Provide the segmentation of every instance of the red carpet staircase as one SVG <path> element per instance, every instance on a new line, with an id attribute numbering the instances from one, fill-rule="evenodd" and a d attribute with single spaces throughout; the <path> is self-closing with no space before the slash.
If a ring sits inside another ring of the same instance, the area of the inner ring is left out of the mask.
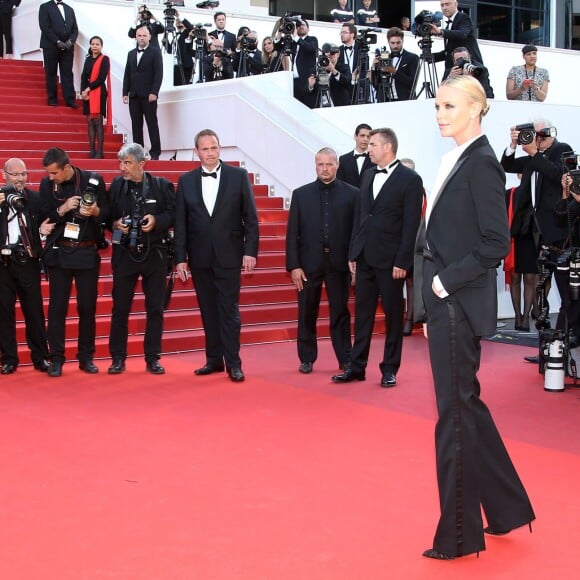
<path id="1" fill-rule="evenodd" d="M 105 138 L 105 160 L 90 160 L 85 119 L 80 110 L 70 110 L 60 101 L 58 107 L 49 107 L 46 100 L 42 62 L 0 60 L 0 86 L 9 87 L 0 94 L 0 163 L 13 156 L 21 157 L 28 165 L 30 186 L 35 189 L 44 175 L 41 160 L 46 149 L 57 145 L 67 150 L 73 163 L 83 169 L 100 172 L 108 184 L 118 173 L 116 154 L 122 143 L 122 136 L 108 133 Z M 260 250 L 256 269 L 251 275 L 243 275 L 241 299 L 242 344 L 252 344 L 295 339 L 297 313 L 296 294 L 284 267 L 284 254 L 287 213 L 280 198 L 269 198 L 267 185 L 254 185 L 260 223 Z M 165 353 L 204 349 L 203 329 L 195 294 L 190 282 L 185 286 L 176 281 L 172 299 L 165 317 L 163 348 Z M 102 253 L 97 318 L 97 358 L 108 358 L 108 336 L 112 304 L 111 295 L 112 281 L 109 250 Z M 144 299 L 139 290 L 135 297 L 130 323 L 129 355 L 141 355 L 145 324 Z M 195 162 L 171 161 L 149 161 L 146 168 L 155 174 L 165 176 L 176 184 L 180 175 L 196 166 Z M 76 357 L 77 315 L 74 298 L 70 306 L 67 324 L 67 359 Z M 23 317 L 18 306 L 18 328 L 19 354 L 23 363 L 30 361 L 25 342 Z M 328 305 L 323 301 L 319 323 L 319 336 L 328 337 Z M 49 283 L 43 281 L 46 311 Z"/>

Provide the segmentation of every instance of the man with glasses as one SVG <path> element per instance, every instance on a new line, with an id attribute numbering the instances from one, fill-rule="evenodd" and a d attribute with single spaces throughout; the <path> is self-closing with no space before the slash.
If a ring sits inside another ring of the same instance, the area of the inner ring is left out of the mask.
<path id="1" fill-rule="evenodd" d="M 47 175 L 40 182 L 41 213 L 44 220 L 48 218 L 55 226 L 46 243 L 43 259 L 48 275 L 50 292 L 47 329 L 50 353 L 50 364 L 48 375 L 52 377 L 61 377 L 65 356 L 65 330 L 73 279 L 76 287 L 76 303 L 79 320 L 78 349 L 77 355 L 80 370 L 90 374 L 98 373 L 98 369 L 93 360 L 95 345 L 97 288 L 100 263 L 100 257 L 97 250 L 103 247 L 103 238 L 101 226 L 107 219 L 109 204 L 103 179 L 100 175 L 79 169 L 71 164 L 68 154 L 63 149 L 55 147 L 47 150 L 42 160 Z"/>
<path id="2" fill-rule="evenodd" d="M 1 241 L 0 282 L 0 351 L 2 366 L 0 374 L 7 375 L 15 372 L 19 363 L 17 348 L 15 304 L 18 296 L 26 325 L 26 338 L 35 370 L 48 372 L 48 349 L 42 300 L 40 279 L 41 273 L 39 260 L 42 249 L 40 235 L 48 235 L 55 226 L 46 220 L 41 225 L 39 217 L 40 210 L 38 193 L 26 188 L 28 172 L 22 159 L 12 158 L 6 161 L 3 169 L 2 176 L 6 184 L 0 188 L 0 235 Z"/>
<path id="3" fill-rule="evenodd" d="M 561 158 L 562 154 L 573 151 L 568 144 L 559 142 L 555 136 L 556 130 L 547 119 L 536 119 L 533 123 L 533 137 L 529 143 L 522 143 L 521 136 L 524 132 L 514 127 L 510 127 L 510 142 L 501 159 L 502 166 L 507 173 L 522 173 L 521 182 L 514 195 L 511 231 L 512 236 L 533 234 L 537 252 L 542 243 L 558 249 L 564 249 L 568 236 L 568 225 L 566 219 L 556 215 L 554 209 L 562 194 L 561 180 L 564 170 Z M 567 273 L 556 269 L 555 278 L 562 302 L 557 328 L 564 329 L 564 313 L 570 305 Z M 526 155 L 516 157 L 516 151 L 519 146 Z M 525 357 L 531 362 L 537 362 L 538 357 Z"/>

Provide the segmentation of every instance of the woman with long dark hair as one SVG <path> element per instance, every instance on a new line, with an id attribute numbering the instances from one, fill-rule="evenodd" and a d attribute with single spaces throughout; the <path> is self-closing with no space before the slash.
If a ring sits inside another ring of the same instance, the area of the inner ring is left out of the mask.
<path id="1" fill-rule="evenodd" d="M 89 42 L 90 46 L 89 51 L 86 57 L 81 77 L 81 97 L 83 101 L 83 113 L 87 116 L 88 134 L 90 149 L 90 158 L 103 159 L 104 131 L 103 123 L 107 113 L 107 98 L 108 90 L 107 83 L 110 67 L 110 62 L 108 57 L 102 54 L 103 40 L 98 36 L 92 36 Z"/>

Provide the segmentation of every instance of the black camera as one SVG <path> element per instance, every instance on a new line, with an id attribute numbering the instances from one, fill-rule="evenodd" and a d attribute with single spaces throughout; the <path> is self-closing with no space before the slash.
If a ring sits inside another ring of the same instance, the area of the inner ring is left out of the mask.
<path id="1" fill-rule="evenodd" d="M 359 44 L 359 48 L 363 51 L 368 51 L 370 45 L 376 44 L 378 39 L 376 31 L 381 29 L 368 28 L 366 29 L 360 29 L 358 35 L 355 40 Z"/>
<path id="2" fill-rule="evenodd" d="M 172 18 L 174 19 L 177 15 L 177 11 L 174 7 L 173 3 L 169 0 L 164 3 L 164 4 L 166 8 L 164 9 L 163 13 L 166 18 Z"/>
<path id="3" fill-rule="evenodd" d="M 523 123 L 525 124 L 516 125 L 514 129 L 518 131 L 517 143 L 521 145 L 527 145 L 533 142 L 535 138 L 536 134 L 535 129 L 533 123 Z"/>
<path id="4" fill-rule="evenodd" d="M 1 246 L 0 250 L 0 254 L 3 258 L 3 259 L 12 261 L 15 264 L 22 265 L 26 264 L 31 256 L 31 253 L 29 253 L 23 244 L 19 243 L 17 244 L 8 244 Z"/>
<path id="5" fill-rule="evenodd" d="M 244 32 L 240 42 L 243 50 L 249 51 L 253 51 L 257 50 L 257 39 L 253 37 L 248 36 L 249 32 Z"/>
<path id="6" fill-rule="evenodd" d="M 440 12 L 434 13 L 428 10 L 424 10 L 417 14 L 414 20 L 415 28 L 415 32 L 414 30 L 416 36 L 431 36 L 432 34 L 431 24 L 439 25 L 443 16 Z"/>
<path id="7" fill-rule="evenodd" d="M 576 301 L 580 300 L 580 249 L 575 249 L 571 252 L 569 264 L 569 287 L 571 300 Z"/>
<path id="8" fill-rule="evenodd" d="M 329 66 L 330 62 L 330 61 L 329 57 L 324 54 L 322 54 L 318 57 L 317 66 L 319 68 L 321 68 L 325 69 Z"/>
<path id="9" fill-rule="evenodd" d="M 459 57 L 453 66 L 463 69 L 464 74 L 468 74 L 476 78 L 480 77 L 484 73 L 484 68 L 477 66 L 473 64 L 468 60 L 464 58 Z"/>
<path id="10" fill-rule="evenodd" d="M 85 206 L 89 206 L 95 204 L 97 201 L 98 189 L 99 183 L 98 179 L 91 177 L 89 180 L 85 189 L 81 195 L 81 204 Z"/>
<path id="11" fill-rule="evenodd" d="M 570 191 L 576 195 L 580 195 L 580 155 L 578 155 L 574 152 L 566 152 L 561 155 L 561 161 L 566 173 L 568 173 L 572 179 L 572 182 L 570 186 Z"/>
<path id="12" fill-rule="evenodd" d="M 26 208 L 28 201 L 22 192 L 18 191 L 14 185 L 9 184 L 4 186 L 0 187 L 0 193 L 4 193 L 5 195 L 7 205 L 15 212 L 23 211 Z"/>
<path id="13" fill-rule="evenodd" d="M 389 53 L 386 47 L 379 48 L 375 49 L 375 55 L 378 59 L 378 64 L 379 68 L 388 68 L 393 66 L 393 57 L 396 53 Z M 399 56 L 398 53 L 396 56 Z"/>
<path id="14" fill-rule="evenodd" d="M 152 13 L 149 11 L 146 5 L 139 6 L 138 13 L 141 22 L 141 24 L 148 24 L 153 17 Z"/>

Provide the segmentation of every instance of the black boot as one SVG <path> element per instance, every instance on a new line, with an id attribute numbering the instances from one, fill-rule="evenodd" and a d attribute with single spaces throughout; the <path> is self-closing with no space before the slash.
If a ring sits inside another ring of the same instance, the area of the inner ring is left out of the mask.
<path id="1" fill-rule="evenodd" d="M 95 158 L 95 139 L 96 135 L 94 121 L 89 115 L 87 118 L 88 131 L 88 135 L 90 150 L 89 156 L 91 159 Z"/>
<path id="2" fill-rule="evenodd" d="M 98 141 L 98 149 L 96 149 L 95 158 L 100 159 L 104 158 L 103 150 L 104 146 L 104 135 L 103 118 L 104 117 L 100 116 L 94 120 L 96 133 L 96 137 Z"/>

